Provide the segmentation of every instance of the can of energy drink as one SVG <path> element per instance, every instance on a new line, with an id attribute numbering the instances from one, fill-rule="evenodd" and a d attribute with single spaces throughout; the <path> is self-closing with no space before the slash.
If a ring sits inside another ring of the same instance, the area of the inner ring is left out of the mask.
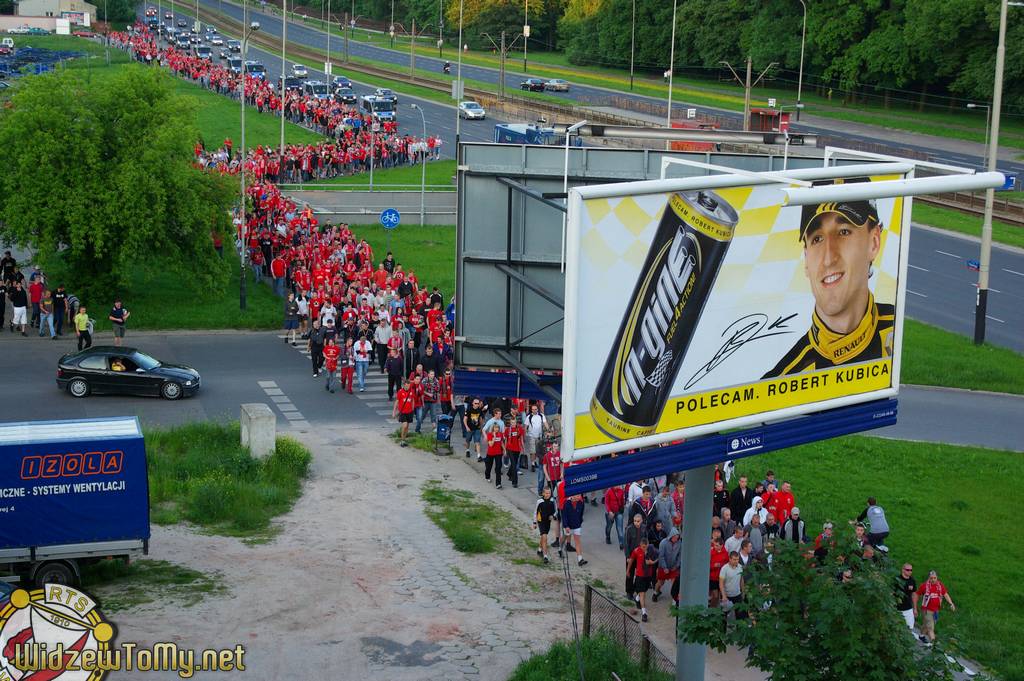
<path id="1" fill-rule="evenodd" d="M 672 194 L 664 212 L 616 338 L 590 404 L 591 415 L 600 430 L 615 440 L 640 437 L 654 432 L 732 238 L 738 219 L 737 211 L 716 193 L 709 191 L 691 191 Z"/>

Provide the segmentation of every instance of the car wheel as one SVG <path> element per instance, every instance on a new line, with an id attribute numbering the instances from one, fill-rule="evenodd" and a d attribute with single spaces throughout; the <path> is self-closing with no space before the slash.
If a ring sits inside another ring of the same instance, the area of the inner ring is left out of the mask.
<path id="1" fill-rule="evenodd" d="M 82 378 L 73 378 L 68 384 L 67 391 L 73 396 L 77 398 L 83 398 L 89 395 L 91 390 L 87 381 Z"/>
<path id="2" fill-rule="evenodd" d="M 74 572 L 66 563 L 60 562 L 51 562 L 43 565 L 35 574 L 33 580 L 40 589 L 46 584 L 54 584 L 73 585 L 76 581 L 76 577 Z"/>
<path id="3" fill-rule="evenodd" d="M 175 400 L 181 397 L 182 393 L 182 389 L 181 385 L 175 382 L 167 382 L 162 385 L 161 392 L 162 397 L 169 400 Z"/>

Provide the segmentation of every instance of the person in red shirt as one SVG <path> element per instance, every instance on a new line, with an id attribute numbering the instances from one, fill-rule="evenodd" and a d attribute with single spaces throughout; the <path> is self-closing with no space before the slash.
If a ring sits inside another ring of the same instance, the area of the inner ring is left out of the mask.
<path id="1" fill-rule="evenodd" d="M 491 479 L 492 467 L 495 471 L 495 485 L 496 489 L 501 489 L 502 463 L 502 457 L 505 453 L 505 439 L 499 424 L 495 423 L 492 427 L 490 432 L 485 433 L 486 445 L 485 480 L 490 481 Z"/>
<path id="2" fill-rule="evenodd" d="M 506 448 L 509 458 L 509 462 L 508 477 L 513 488 L 518 488 L 518 475 L 522 450 L 523 440 L 525 429 L 519 419 L 516 407 L 511 407 L 509 417 L 511 420 L 505 431 Z"/>
<path id="3" fill-rule="evenodd" d="M 606 544 L 611 544 L 611 540 L 610 535 L 612 526 L 615 526 L 618 539 L 618 543 L 620 551 L 623 549 L 623 516 L 625 501 L 625 492 L 622 486 L 614 486 L 605 491 L 604 498 L 606 521 L 605 530 Z"/>
<path id="4" fill-rule="evenodd" d="M 439 379 L 440 388 L 439 395 L 439 400 L 443 414 L 447 415 L 452 413 L 455 409 L 453 402 L 453 380 L 452 371 L 449 367 L 442 374 Z"/>
<path id="5" fill-rule="evenodd" d="M 713 608 L 718 607 L 719 603 L 719 594 L 720 590 L 719 575 L 723 566 L 729 562 L 729 553 L 725 549 L 720 537 L 715 537 L 712 541 L 710 556 L 709 599 L 709 605 Z"/>
<path id="6" fill-rule="evenodd" d="M 914 614 L 918 619 L 921 632 L 920 640 L 925 643 L 932 643 L 936 640 L 935 625 L 943 599 L 949 604 L 951 611 L 955 612 L 956 608 L 946 588 L 938 578 L 936 571 L 931 570 L 927 580 L 918 587 L 912 598 Z"/>
<path id="7" fill-rule="evenodd" d="M 542 461 L 544 475 L 547 485 L 554 487 L 561 480 L 562 474 L 560 452 L 556 444 L 553 443 L 547 446 Z"/>
<path id="8" fill-rule="evenodd" d="M 403 448 L 407 446 L 406 440 L 408 435 L 409 425 L 413 421 L 415 409 L 415 396 L 408 378 L 404 380 L 402 388 L 397 393 L 392 416 L 396 418 L 400 424 L 400 444 Z"/>
<path id="9" fill-rule="evenodd" d="M 657 551 L 652 550 L 647 537 L 643 536 L 640 540 L 640 544 L 631 554 L 627 562 L 627 574 L 632 570 L 633 578 L 632 583 L 634 592 L 639 599 L 642 621 L 646 622 L 648 618 L 646 607 L 646 592 L 651 588 L 658 560 Z"/>
<path id="10" fill-rule="evenodd" d="M 783 481 L 781 489 L 772 496 L 772 504 L 775 509 L 768 508 L 775 516 L 780 525 L 784 524 L 790 516 L 792 509 L 796 506 L 795 497 L 791 490 L 791 484 L 787 481 Z"/>
<path id="11" fill-rule="evenodd" d="M 334 385 L 336 381 L 336 374 L 338 367 L 338 362 L 340 353 L 340 349 L 335 343 L 333 337 L 328 337 L 326 340 L 323 353 L 327 373 L 325 389 L 331 393 L 335 392 Z"/>
<path id="12" fill-rule="evenodd" d="M 31 283 L 28 288 L 30 301 L 32 309 L 32 316 L 30 322 L 30 328 L 38 328 L 40 325 L 40 302 L 42 298 L 44 288 L 40 275 L 34 275 Z"/>
<path id="13" fill-rule="evenodd" d="M 285 261 L 280 255 L 276 255 L 273 259 L 270 267 L 271 275 L 274 279 L 274 290 L 277 295 L 284 297 L 285 283 L 285 278 L 287 271 L 287 266 Z"/>

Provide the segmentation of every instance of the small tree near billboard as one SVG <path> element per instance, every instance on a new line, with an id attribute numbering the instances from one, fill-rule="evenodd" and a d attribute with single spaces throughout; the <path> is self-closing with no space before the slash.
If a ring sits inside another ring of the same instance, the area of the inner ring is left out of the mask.
<path id="1" fill-rule="evenodd" d="M 953 678 L 950 667 L 941 651 L 919 645 L 896 609 L 895 571 L 885 563 L 862 558 L 854 546 L 834 547 L 820 560 L 804 545 L 776 542 L 770 567 L 761 562 L 744 570 L 745 602 L 735 607 L 750 614 L 749 619 L 723 624 L 723 609 L 697 606 L 679 610 L 679 641 L 703 644 L 723 653 L 729 645 L 748 650 L 747 665 L 765 671 L 772 681 L 836 681 L 854 679 L 875 679 L 879 681 L 931 681 Z M 853 577 L 844 582 L 843 571 L 850 569 Z"/>

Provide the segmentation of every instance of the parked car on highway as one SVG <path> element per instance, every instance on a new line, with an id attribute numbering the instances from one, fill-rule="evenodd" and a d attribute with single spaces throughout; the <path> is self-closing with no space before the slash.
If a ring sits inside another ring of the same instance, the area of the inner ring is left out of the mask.
<path id="1" fill-rule="evenodd" d="M 545 89 L 549 91 L 568 92 L 571 87 L 567 81 L 560 79 L 550 79 L 545 84 Z"/>
<path id="2" fill-rule="evenodd" d="M 393 105 L 398 105 L 398 98 L 396 93 L 392 90 L 388 88 L 377 88 L 374 92 L 374 96 L 379 99 L 390 101 Z"/>
<path id="3" fill-rule="evenodd" d="M 28 35 L 49 35 L 52 33 L 49 30 L 37 27 L 30 27 L 28 31 Z"/>
<path id="4" fill-rule="evenodd" d="M 485 119 L 485 110 L 479 103 L 472 101 L 466 101 L 458 103 L 458 114 L 460 118 L 467 119 Z"/>
<path id="5" fill-rule="evenodd" d="M 308 77 L 308 71 L 305 65 L 296 63 L 291 66 L 291 75 L 296 78 L 304 79 Z"/>
<path id="6" fill-rule="evenodd" d="M 29 34 L 31 29 L 28 25 L 22 25 L 6 29 L 8 34 L 20 34 L 25 35 Z"/>
<path id="7" fill-rule="evenodd" d="M 93 38 L 98 37 L 96 33 L 92 31 L 83 29 L 81 30 L 77 30 L 72 33 L 73 36 L 84 38 Z"/>
<path id="8" fill-rule="evenodd" d="M 182 365 L 164 363 L 134 348 L 109 346 L 95 346 L 85 350 L 62 356 L 58 362 L 56 381 L 59 389 L 68 391 L 74 397 L 83 398 L 93 393 L 113 393 L 158 396 L 171 400 L 194 394 L 201 386 L 200 373 L 193 368 Z"/>
<path id="9" fill-rule="evenodd" d="M 546 83 L 544 80 L 531 78 L 521 82 L 520 87 L 522 90 L 533 91 L 544 91 Z"/>
<path id="10" fill-rule="evenodd" d="M 216 46 L 224 46 L 224 41 L 223 37 L 218 34 L 214 34 L 208 37 L 211 45 Z"/>
<path id="11" fill-rule="evenodd" d="M 356 105 L 358 98 L 354 91 L 351 87 L 340 86 L 334 88 L 333 92 L 335 101 L 345 104 L 352 105 Z"/>
<path id="12" fill-rule="evenodd" d="M 228 40 L 226 44 L 230 51 L 234 53 L 237 53 L 241 51 L 241 45 L 240 41 L 236 40 Z"/>

